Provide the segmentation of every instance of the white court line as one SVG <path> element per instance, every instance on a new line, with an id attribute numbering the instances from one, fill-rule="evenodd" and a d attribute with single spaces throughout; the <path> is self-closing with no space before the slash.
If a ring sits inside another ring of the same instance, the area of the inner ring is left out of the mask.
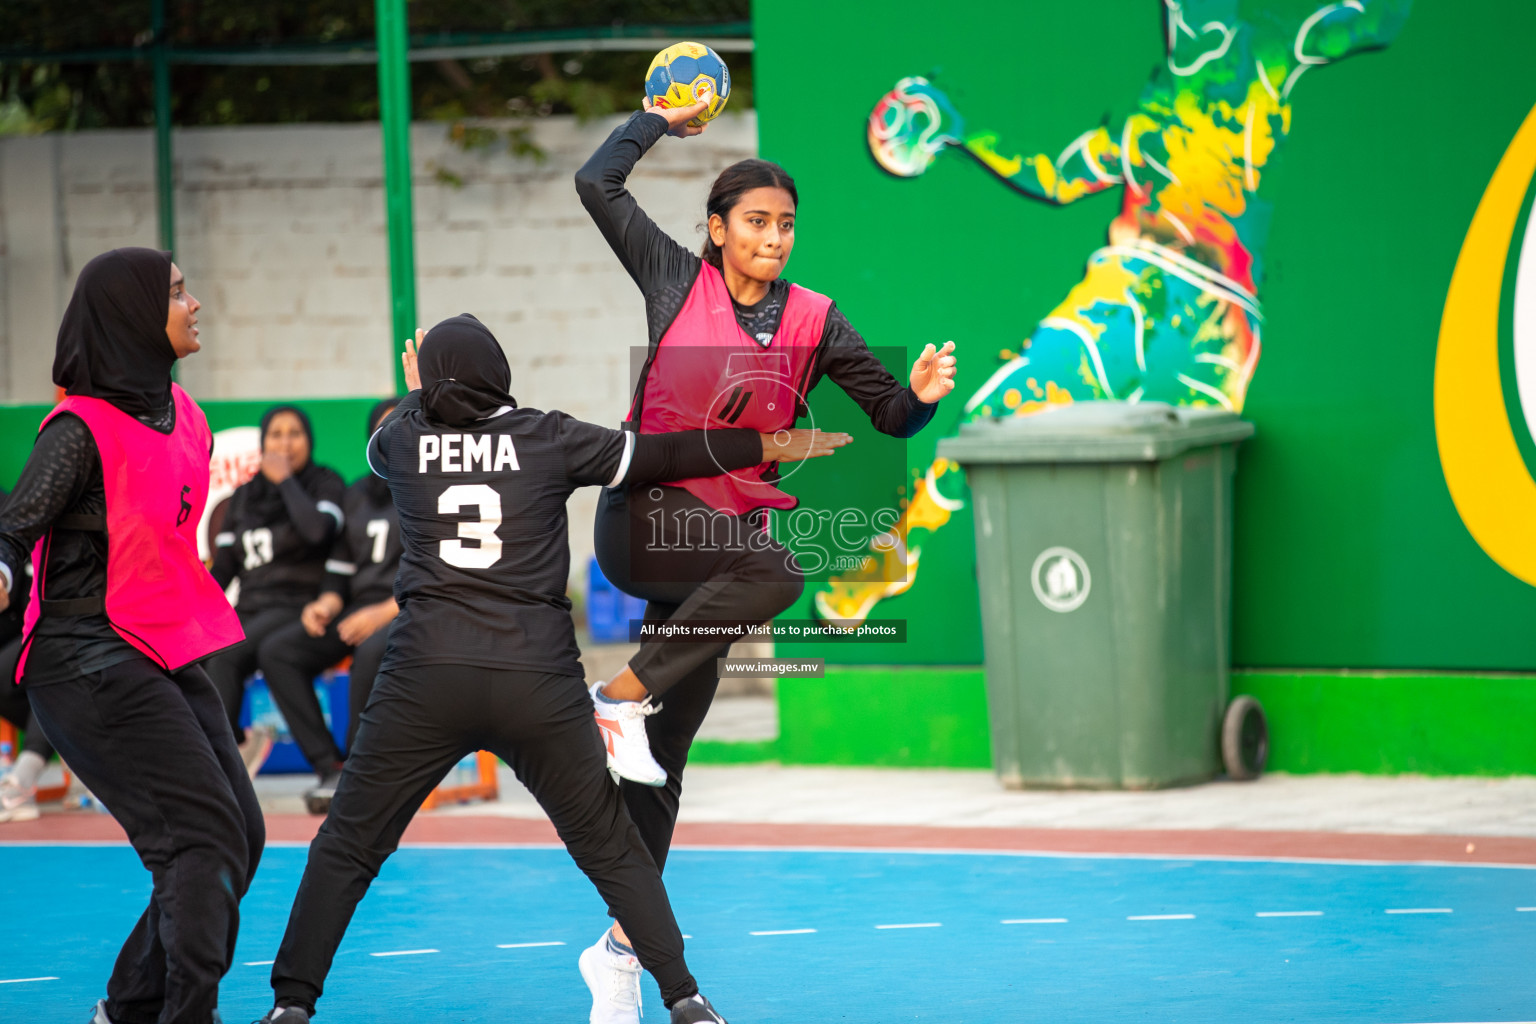
<path id="1" fill-rule="evenodd" d="M 1034 919 L 1005 919 L 999 922 L 1006 925 L 1023 924 L 1051 924 L 1068 923 L 1068 919 L 1064 918 L 1036 918 Z"/>
<path id="2" fill-rule="evenodd" d="M 1164 914 L 1162 915 L 1133 915 L 1126 918 L 1129 921 L 1152 921 L 1175 920 L 1186 920 L 1195 919 L 1195 914 Z"/>
<path id="3" fill-rule="evenodd" d="M 272 960 L 265 961 L 256 961 L 243 963 L 243 966 L 268 966 L 272 965 L 276 962 Z"/>
<path id="4" fill-rule="evenodd" d="M 1536 907 L 1517 907 L 1515 912 L 1536 912 Z"/>
<path id="5" fill-rule="evenodd" d="M 562 941 L 544 941 L 542 942 L 532 942 L 505 944 L 497 944 L 497 948 L 507 949 L 563 946 L 567 944 Z"/>
<path id="6" fill-rule="evenodd" d="M 413 950 L 374 952 L 368 955 L 375 957 L 386 957 L 434 954 L 441 952 L 437 949 L 417 949 Z"/>
<path id="7" fill-rule="evenodd" d="M 1257 912 L 1255 916 L 1259 918 L 1313 917 L 1318 917 L 1323 916 L 1323 911 L 1273 911 L 1269 912 Z"/>
<path id="8" fill-rule="evenodd" d="M 61 979 L 57 976 L 45 976 L 43 977 L 8 979 L 0 980 L 0 984 L 10 984 L 39 982 L 56 981 Z"/>
<path id="9" fill-rule="evenodd" d="M 808 934 L 815 933 L 818 929 L 810 928 L 805 928 L 801 929 L 767 930 L 748 932 L 753 936 L 772 936 L 789 935 Z"/>
<path id="10" fill-rule="evenodd" d="M 943 924 L 936 922 L 930 922 L 928 923 L 918 923 L 886 924 L 873 926 L 878 930 L 904 929 L 919 928 L 932 928 L 941 927 Z"/>
<path id="11" fill-rule="evenodd" d="M 1454 912 L 1451 908 L 1405 908 L 1401 909 L 1388 909 L 1384 912 L 1389 915 L 1406 914 L 1450 914 Z"/>

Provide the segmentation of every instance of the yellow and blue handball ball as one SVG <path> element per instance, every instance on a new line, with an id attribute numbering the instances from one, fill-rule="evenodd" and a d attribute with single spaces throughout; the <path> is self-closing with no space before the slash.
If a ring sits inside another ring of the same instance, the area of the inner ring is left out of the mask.
<path id="1" fill-rule="evenodd" d="M 724 61 L 710 47 L 694 42 L 679 42 L 659 52 L 653 60 L 647 72 L 645 82 L 646 93 L 653 104 L 673 109 L 707 101 L 710 106 L 688 124 L 697 127 L 714 118 L 724 109 L 729 98 L 731 87 L 729 71 Z"/>

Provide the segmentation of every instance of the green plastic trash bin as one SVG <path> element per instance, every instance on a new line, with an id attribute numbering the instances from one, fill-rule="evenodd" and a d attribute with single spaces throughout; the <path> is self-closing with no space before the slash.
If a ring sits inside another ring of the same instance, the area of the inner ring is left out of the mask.
<path id="1" fill-rule="evenodd" d="M 1235 414 L 1150 403 L 1084 402 L 1032 417 L 967 424 L 938 451 L 965 468 L 973 499 L 993 752 L 996 771 L 1005 787 L 1154 788 L 1208 780 L 1222 770 L 1223 727 L 1238 759 L 1232 774 L 1258 774 L 1267 741 L 1260 709 L 1248 698 L 1228 709 L 1232 496 L 1236 448 L 1254 429 Z"/>

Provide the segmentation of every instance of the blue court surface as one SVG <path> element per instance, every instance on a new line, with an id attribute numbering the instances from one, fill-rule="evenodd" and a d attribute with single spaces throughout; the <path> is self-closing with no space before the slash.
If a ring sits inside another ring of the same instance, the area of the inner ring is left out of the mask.
<path id="1" fill-rule="evenodd" d="M 679 849 L 668 864 L 667 877 L 696 977 L 733 1024 L 757 1022 L 1040 1021 L 1448 1022 L 1536 1020 L 1536 870 L 1495 867 L 868 851 Z M 574 959 L 605 927 L 602 903 L 562 850 L 539 847 L 405 847 L 391 859 L 358 911 L 335 964 L 318 1019 L 325 1022 L 585 1022 L 588 1002 Z M 125 845 L 36 845 L 0 846 L 7 941 L 0 963 L 0 1022 L 84 1022 L 107 977 L 118 944 L 148 898 L 147 876 Z M 302 846 L 270 847 L 245 907 L 239 950 L 220 999 L 228 1024 L 253 1020 L 271 1006 L 268 973 L 304 862 Z M 646 1021 L 667 1020 L 653 983 L 646 978 Z"/>

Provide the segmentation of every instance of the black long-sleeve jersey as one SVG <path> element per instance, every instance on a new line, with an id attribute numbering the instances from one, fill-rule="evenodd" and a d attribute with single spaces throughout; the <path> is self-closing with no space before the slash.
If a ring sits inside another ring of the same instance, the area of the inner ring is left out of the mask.
<path id="1" fill-rule="evenodd" d="M 680 312 L 702 265 L 702 258 L 672 239 L 644 212 L 624 185 L 635 164 L 668 130 L 665 118 L 643 111 L 619 126 L 576 174 L 576 188 L 581 201 L 645 298 L 651 354 Z M 937 406 L 923 403 L 909 387 L 900 383 L 872 353 L 835 304 L 829 310 L 806 394 L 827 376 L 861 407 L 877 430 L 892 436 L 911 437 L 930 421 Z M 766 297 L 750 307 L 734 302 L 736 319 L 745 332 L 769 348 L 780 322 L 791 283 L 781 278 L 773 282 Z"/>
<path id="2" fill-rule="evenodd" d="M 346 605 L 374 604 L 390 598 L 403 549 L 397 512 L 387 484 L 371 474 L 356 481 L 347 488 L 343 502 L 344 526 L 337 536 L 325 565 L 326 573 L 322 591 L 338 593 Z"/>
<path id="3" fill-rule="evenodd" d="M 394 594 L 402 609 L 392 625 L 382 670 L 425 664 L 450 664 L 582 675 L 566 589 L 569 567 L 566 503 L 571 492 L 581 486 L 630 484 L 708 475 L 760 464 L 763 452 L 760 436 L 748 430 L 694 431 L 645 436 L 586 423 L 561 412 L 509 408 L 470 428 L 444 428 L 430 422 L 421 409 L 421 393 L 413 390 L 377 431 L 367 447 L 370 468 L 388 481 L 399 518 L 403 551 Z"/>
<path id="4" fill-rule="evenodd" d="M 105 516 L 106 502 L 100 455 L 89 427 L 76 415 L 64 413 L 49 421 L 41 430 L 13 493 L 0 507 L 0 578 L 5 579 L 15 604 L 18 589 L 29 588 L 32 581 L 24 571 L 36 543 L 62 515 Z M 26 685 L 35 686 L 73 680 L 142 655 L 113 630 L 105 614 L 77 616 L 51 615 L 39 619 L 27 664 Z M 107 534 L 99 531 L 55 530 L 46 554 L 46 597 L 59 601 L 105 595 L 107 586 Z M 139 419 L 165 434 L 174 429 L 174 403 L 165 414 Z"/>
<path id="5" fill-rule="evenodd" d="M 244 614 L 275 607 L 302 606 L 318 595 L 326 574 L 325 564 L 333 541 L 343 524 L 342 504 L 346 487 L 341 477 L 328 467 L 314 466 L 307 486 L 294 474 L 277 487 L 282 502 L 260 501 L 261 491 L 270 486 L 258 476 L 235 490 L 215 545 L 212 574 L 222 588 L 237 576 L 241 580 L 237 608 Z"/>

